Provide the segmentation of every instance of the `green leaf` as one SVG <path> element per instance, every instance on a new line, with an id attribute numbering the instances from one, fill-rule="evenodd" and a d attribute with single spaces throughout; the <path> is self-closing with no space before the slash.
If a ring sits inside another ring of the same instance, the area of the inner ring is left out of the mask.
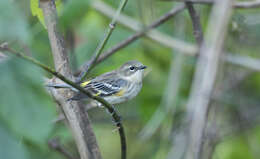
<path id="1" fill-rule="evenodd" d="M 30 4 L 31 10 L 32 15 L 37 17 L 41 23 L 44 27 L 46 30 L 46 26 L 45 24 L 43 12 L 41 8 L 39 6 L 39 0 L 30 0 Z M 58 11 L 59 11 L 62 5 L 61 0 L 57 0 L 56 2 L 55 0 L 56 7 Z"/>
<path id="2" fill-rule="evenodd" d="M 32 141 L 41 143 L 45 142 L 48 136 L 52 129 L 53 125 L 50 121 L 54 119 L 54 113 L 55 109 L 51 100 L 45 91 L 43 87 L 42 75 L 40 70 L 24 61 L 19 60 L 15 58 L 15 59 L 8 60 L 0 64 L 0 86 L 1 90 L 5 90 L 1 93 L 0 100 L 0 117 L 13 132 L 19 136 L 29 139 Z"/>
<path id="3" fill-rule="evenodd" d="M 2 124 L 0 124 L 0 142 L 1 140 L 0 148 L 0 158 L 3 159 L 28 159 L 28 153 L 26 149 L 23 144 L 22 144 L 14 137 L 3 127 L 2 128 Z"/>
<path id="4" fill-rule="evenodd" d="M 41 8 L 39 6 L 39 0 L 30 0 L 30 4 L 31 10 L 32 15 L 37 17 L 41 23 L 44 27 L 45 29 L 46 27 L 44 20 L 43 12 Z"/>
<path id="5" fill-rule="evenodd" d="M 28 25 L 24 16 L 24 15 L 20 13 L 19 9 L 16 7 L 16 3 L 9 0 L 0 0 L 0 40 L 11 40 L 9 41 L 19 40 L 28 42 L 29 38 L 28 30 Z"/>

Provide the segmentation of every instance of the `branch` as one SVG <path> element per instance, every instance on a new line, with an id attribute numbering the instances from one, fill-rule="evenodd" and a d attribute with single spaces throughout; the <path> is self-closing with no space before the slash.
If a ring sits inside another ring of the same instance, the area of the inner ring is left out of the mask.
<path id="1" fill-rule="evenodd" d="M 146 36 L 151 39 L 172 49 L 175 49 L 183 52 L 189 54 L 193 54 L 196 50 L 196 46 L 187 43 L 182 41 L 182 40 L 172 38 L 172 37 L 166 34 L 163 34 L 158 31 L 154 29 L 155 27 L 146 30 L 141 23 L 130 17 L 125 15 L 121 14 L 118 19 L 118 22 L 136 32 L 142 32 L 146 31 L 146 34 L 142 34 L 139 38 L 143 36 Z M 93 3 L 93 8 L 94 8 L 98 11 L 106 16 L 111 17 L 115 12 L 115 10 L 108 5 L 98 0 Z M 167 20 L 168 20 L 173 16 L 177 15 L 180 11 L 178 11 L 178 13 L 169 16 Z M 165 16 L 170 12 L 172 11 L 170 10 L 169 12 L 165 14 Z M 175 9 L 182 6 L 177 6 L 177 8 L 172 8 Z M 156 23 L 157 20 L 151 24 Z M 158 25 L 158 26 L 164 23 L 164 22 Z M 185 8 L 181 9 L 184 10 L 184 9 Z M 160 19 L 159 17 L 158 20 Z"/>
<path id="2" fill-rule="evenodd" d="M 176 102 L 178 98 L 178 94 L 180 90 L 179 91 L 180 88 L 183 71 L 182 72 L 183 67 L 182 63 L 185 63 L 185 57 L 183 54 L 177 53 L 175 57 L 171 60 L 171 65 L 169 73 L 168 80 L 165 90 L 164 95 L 163 93 L 162 99 L 157 109 L 151 118 L 140 132 L 139 134 L 140 138 L 144 140 L 148 140 L 156 131 L 164 121 L 168 114 L 175 114 L 177 110 L 176 111 L 177 107 Z"/>
<path id="3" fill-rule="evenodd" d="M 137 33 L 120 43 L 104 53 L 105 54 L 107 54 L 107 56 L 101 56 L 95 65 L 104 60 L 115 53 L 117 51 L 118 51 L 123 48 L 145 35 L 152 40 L 159 43 L 160 44 L 173 49 L 179 50 L 179 53 L 183 53 L 184 54 L 193 56 L 197 55 L 198 50 L 197 49 L 195 45 L 187 43 L 171 37 L 158 31 L 154 30 L 151 28 L 152 30 L 145 34 L 140 35 Z M 235 55 L 231 53 L 226 53 L 221 59 L 229 63 L 242 66 L 246 68 L 255 70 L 260 71 L 260 67 L 257 65 L 260 61 L 247 56 L 245 56 Z M 141 24 L 136 20 L 130 17 L 123 14 L 121 14 L 118 19 L 118 22 L 125 26 L 126 27 L 137 32 L 144 32 L 141 28 Z M 95 9 L 106 16 L 111 17 L 115 14 L 115 10 L 109 6 L 102 2 L 98 0 L 94 0 L 96 1 L 92 4 Z M 171 17 L 177 14 L 178 13 L 171 15 Z M 181 51 L 180 46 L 183 47 Z M 124 45 L 126 46 L 121 46 Z"/>
<path id="4" fill-rule="evenodd" d="M 99 45 L 94 54 L 89 62 L 84 64 L 81 70 L 81 72 L 79 76 L 78 81 L 80 81 L 85 78 L 85 77 L 90 70 L 93 69 L 94 65 L 99 57 L 104 48 L 110 37 L 111 36 L 114 29 L 117 23 L 117 20 L 121 12 L 124 8 L 125 7 L 128 0 L 121 0 L 120 3 L 119 7 L 116 12 L 110 24 L 106 34 L 105 34 L 104 38 Z"/>
<path id="5" fill-rule="evenodd" d="M 232 5 L 233 8 L 238 8 L 245 9 L 256 8 L 260 7 L 260 0 L 256 0 L 252 2 L 237 2 Z M 212 4 L 217 2 L 219 0 L 164 0 L 166 1 L 170 1 L 185 2 L 190 2 L 198 4 Z"/>
<path id="6" fill-rule="evenodd" d="M 142 130 L 141 130 L 139 134 L 140 138 L 144 140 L 148 140 L 157 130 L 169 114 L 172 116 L 176 115 L 177 109 L 177 101 L 179 94 L 183 73 L 183 63 L 185 63 L 185 55 L 180 53 L 173 49 L 172 52 L 176 53 L 177 54 L 172 54 L 170 67 L 167 85 L 166 84 L 165 90 L 159 105 L 157 109 L 153 115 L 149 120 Z M 186 21 L 181 17 L 177 17 L 177 18 L 173 20 L 175 21 L 173 27 L 177 33 L 179 37 L 184 37 L 186 27 Z M 176 159 L 177 159 L 175 155 L 174 157 Z"/>
<path id="7" fill-rule="evenodd" d="M 17 56 L 18 57 L 34 64 L 41 68 L 50 73 L 64 82 L 68 84 L 74 88 L 78 90 L 82 93 L 88 96 L 88 97 L 97 101 L 107 108 L 110 113 L 111 113 L 113 118 L 116 123 L 116 126 L 119 127 L 119 131 L 121 142 L 122 157 L 120 158 L 125 159 L 126 157 L 126 139 L 123 126 L 121 122 L 121 118 L 117 113 L 113 107 L 112 105 L 111 105 L 106 101 L 102 98 L 98 96 L 96 96 L 92 94 L 80 86 L 76 84 L 72 81 L 68 79 L 58 72 L 57 72 L 54 70 L 53 70 L 47 66 L 32 58 L 24 55 L 8 47 L 9 46 L 5 44 L 4 46 L 3 43 L 0 47 L 0 50 L 7 51 Z M 74 103 L 73 101 L 69 103 Z M 83 125 L 81 126 L 85 126 L 87 125 Z"/>
<path id="8" fill-rule="evenodd" d="M 217 73 L 218 63 L 221 54 L 226 32 L 229 19 L 231 15 L 232 9 L 232 0 L 218 0 L 213 8 L 210 19 L 204 43 L 202 45 L 199 58 L 197 64 L 193 83 L 190 95 L 187 106 L 188 113 L 187 116 L 187 120 L 191 122 L 191 126 L 190 127 L 188 145 L 186 158 L 190 158 L 197 159 L 201 158 L 201 151 L 203 144 L 203 137 L 206 123 L 207 119 L 207 113 L 209 105 L 210 97 L 214 86 L 215 78 Z"/>
<path id="9" fill-rule="evenodd" d="M 179 51 L 188 53 L 192 54 L 196 51 L 196 47 L 192 45 L 186 45 L 188 44 L 181 42 L 183 41 L 175 40 L 173 39 L 168 36 L 161 37 L 159 33 L 154 31 L 149 31 L 152 29 L 157 27 L 165 22 L 183 10 L 184 10 L 185 6 L 181 5 L 175 8 L 174 8 L 164 15 L 147 27 L 142 30 L 140 29 L 142 28 L 136 28 L 135 26 L 136 33 L 125 40 L 121 42 L 107 51 L 101 54 L 101 55 L 98 59 L 94 65 L 96 65 L 115 53 L 117 51 L 127 46 L 141 37 L 145 35 L 146 35 L 153 39 L 156 39 L 156 41 L 159 41 L 165 44 L 169 47 L 172 47 Z M 97 3 L 94 3 L 95 8 L 97 9 L 99 5 L 96 4 L 101 4 L 104 8 L 104 4 L 100 2 L 95 2 Z M 88 61 L 83 65 L 87 65 Z M 119 22 L 123 22 L 120 19 Z M 113 12 L 109 15 L 114 14 Z M 119 20 L 121 16 L 119 16 Z M 130 25 L 129 22 L 128 25 Z M 110 8 L 105 8 L 108 9 Z"/>
<path id="10" fill-rule="evenodd" d="M 239 105 L 243 105 L 240 100 L 242 99 L 238 97 L 237 96 L 232 94 L 233 91 L 238 92 L 237 89 L 241 83 L 251 75 L 255 71 L 250 71 L 242 69 L 241 71 L 238 70 L 234 72 L 233 73 L 232 68 L 230 70 L 228 69 L 220 75 L 221 79 L 218 79 L 222 81 L 221 82 L 217 82 L 214 90 L 211 97 L 211 105 L 210 105 L 207 125 L 205 129 L 205 134 L 204 143 L 205 143 L 202 150 L 203 154 L 203 158 L 207 159 L 212 158 L 212 156 L 215 150 L 216 146 L 220 141 L 221 140 L 222 142 L 222 135 L 225 130 L 230 130 L 226 128 L 232 127 L 230 128 L 236 127 L 236 124 L 231 121 L 231 125 L 222 125 L 218 122 L 220 118 L 222 118 L 224 112 L 224 108 L 227 104 L 230 105 L 236 105 L 235 110 L 237 111 L 236 109 L 240 110 Z M 236 103 L 238 98 L 239 98 L 238 104 Z M 252 108 L 252 105 L 250 104 L 250 108 Z M 236 100 L 232 100 L 233 98 L 235 99 L 236 97 Z M 248 107 L 249 103 L 246 104 Z M 235 103 L 231 101 L 236 101 Z"/>
<path id="11" fill-rule="evenodd" d="M 72 154 L 67 151 L 64 146 L 62 146 L 59 140 L 59 138 L 53 138 L 54 139 L 50 139 L 48 142 L 48 146 L 53 149 L 57 151 L 58 152 L 59 152 L 63 155 L 68 159 L 77 159 L 75 158 L 74 158 Z"/>
<path id="12" fill-rule="evenodd" d="M 239 2 L 235 3 L 234 7 L 237 8 L 256 8 L 260 7 L 260 0 L 257 0 L 253 2 Z"/>
<path id="13" fill-rule="evenodd" d="M 233 53 L 228 53 L 221 58 L 225 59 L 225 61 L 233 64 L 234 65 L 242 66 L 246 68 L 250 68 L 252 70 L 258 71 L 259 73 L 260 69 L 260 61 L 248 56 L 236 55 L 231 54 Z"/>
<path id="14" fill-rule="evenodd" d="M 66 101 L 70 95 L 74 93 L 70 90 L 64 90 L 54 90 L 52 91 L 56 101 L 59 105 L 64 113 L 64 114 L 68 121 L 70 127 L 78 149 L 81 159 L 101 159 L 101 154 L 97 143 L 96 138 L 91 126 L 91 123 L 85 110 L 83 102 L 72 102 L 70 103 Z M 73 77 L 70 69 L 68 57 L 64 42 L 64 39 L 59 31 L 57 27 L 58 21 L 56 8 L 54 0 L 40 0 L 39 3 L 42 9 L 48 34 L 53 56 L 54 60 L 55 69 L 59 70 L 60 74 L 50 68 L 46 67 L 33 59 L 22 55 L 17 52 L 16 55 L 22 58 L 32 62 L 37 65 L 43 68 L 47 71 L 51 71 L 53 75 L 59 76 L 64 78 L 66 77 L 73 80 Z M 7 49 L 14 53 L 16 52 L 11 49 Z"/>
<path id="15" fill-rule="evenodd" d="M 197 13 L 193 6 L 192 2 L 185 2 L 185 4 L 187 8 L 192 21 L 193 29 L 193 33 L 195 38 L 198 45 L 199 47 L 202 44 L 203 40 L 203 35 L 202 26 L 201 26 L 199 14 L 197 14 Z"/>
<path id="16" fill-rule="evenodd" d="M 100 57 L 97 62 L 101 62 L 102 61 L 113 54 L 117 51 L 127 46 L 131 43 L 135 41 L 139 38 L 147 34 L 148 36 L 150 32 L 147 32 L 150 30 L 157 27 L 162 24 L 168 20 L 172 17 L 176 15 L 184 9 L 186 7 L 183 5 L 181 5 L 174 8 L 164 15 L 147 27 L 142 30 L 143 31 L 139 31 L 122 42 L 121 42 L 107 51 L 103 53 Z M 184 47 L 183 43 L 175 41 L 174 43 L 171 43 L 171 45 L 176 45 L 175 48 L 175 49 L 180 51 L 190 53 L 194 51 L 195 49 L 194 47 L 190 47 L 186 45 Z M 169 40 L 167 39 L 163 39 L 164 41 Z"/>
<path id="17" fill-rule="evenodd" d="M 248 102 L 248 98 L 245 98 L 241 96 L 237 96 L 229 97 L 229 100 L 223 100 L 223 96 L 228 95 L 226 96 L 230 96 L 231 95 L 226 93 L 214 98 L 213 100 L 222 104 L 227 104 L 236 105 L 236 107 L 234 107 L 235 111 L 239 112 L 239 115 L 243 118 L 244 118 L 242 123 L 239 124 L 242 124 L 244 128 L 243 131 L 245 131 L 256 126 L 257 125 L 259 125 L 259 112 L 260 112 L 258 104 L 259 102 L 256 100 L 249 100 Z M 240 130 L 238 126 L 236 121 L 235 123 L 231 121 L 231 126 L 229 125 L 220 125 L 218 129 L 218 135 L 217 141 L 219 142 L 223 141 L 225 137 L 229 137 L 237 133 L 241 134 L 241 128 Z M 247 106 L 250 106 L 251 109 L 246 109 Z M 240 98 L 239 99 L 239 100 L 236 99 Z M 207 132 L 210 133 L 212 132 Z"/>

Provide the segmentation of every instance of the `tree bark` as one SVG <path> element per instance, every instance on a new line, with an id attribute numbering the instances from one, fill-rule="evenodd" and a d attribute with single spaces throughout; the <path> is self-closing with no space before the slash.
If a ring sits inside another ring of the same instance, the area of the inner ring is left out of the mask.
<path id="1" fill-rule="evenodd" d="M 81 159 L 101 159 L 100 151 L 94 134 L 91 125 L 88 115 L 85 110 L 83 103 L 79 102 L 67 102 L 66 100 L 73 95 L 72 91 L 64 89 L 58 90 L 52 90 L 52 94 L 64 113 L 66 118 L 67 119 L 75 140 Z M 40 0 L 40 7 L 42 8 L 50 42 L 56 71 L 59 72 L 66 77 L 72 80 L 75 80 L 71 73 L 71 70 L 69 66 L 69 62 L 68 57 L 64 43 L 64 39 L 57 29 L 57 14 L 55 5 L 54 0 Z"/>

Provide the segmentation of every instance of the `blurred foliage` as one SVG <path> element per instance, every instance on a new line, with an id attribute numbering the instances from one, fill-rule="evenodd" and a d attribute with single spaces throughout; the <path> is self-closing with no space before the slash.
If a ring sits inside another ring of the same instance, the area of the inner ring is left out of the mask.
<path id="1" fill-rule="evenodd" d="M 6 147 L 5 143 L 0 145 L 4 146 L 3 150 L 6 156 L 17 155 L 12 157 L 17 159 L 19 155 L 26 157 L 27 151 L 26 142 L 30 142 L 39 148 L 44 147 L 49 136 L 53 128 L 51 121 L 55 116 L 53 109 L 54 105 L 50 98 L 45 91 L 43 85 L 43 75 L 39 69 L 34 66 L 28 64 L 16 58 L 12 58 L 0 63 L 0 71 L 1 75 L 0 82 L 0 86 L 1 90 L 0 103 L 1 134 L 2 134 L 1 138 L 5 138 L 1 142 L 6 140 L 6 143 L 10 143 L 10 147 Z M 10 158 L 8 157 L 2 157 L 0 152 L 0 158 Z M 17 150 L 18 154 L 12 152 Z M 15 149 L 10 148 L 13 145 Z"/>
<path id="2" fill-rule="evenodd" d="M 73 26 L 77 26 L 78 24 L 87 12 L 89 9 L 89 0 L 75 0 L 71 1 L 67 1 L 66 5 L 64 7 L 61 11 L 60 15 L 61 15 L 59 19 L 59 23 L 64 27 L 62 28 L 69 28 Z"/>
<path id="3" fill-rule="evenodd" d="M 51 122 L 56 118 L 56 106 L 43 87 L 43 78 L 51 75 L 15 57 L 11 57 L 0 63 L 0 159 L 55 159 L 64 157 L 55 151 L 48 148 L 47 142 L 51 138 L 58 136 L 65 147 L 77 157 L 77 151 L 70 132 L 64 124 L 60 123 L 55 124 Z M 136 59 L 142 62 L 152 70 L 144 80 L 143 89 L 135 99 L 118 107 L 126 129 L 128 146 L 128 157 L 138 159 L 148 158 L 155 159 L 166 158 L 171 146 L 172 128 L 176 127 L 185 110 L 185 105 L 188 97 L 196 60 L 194 57 L 186 57 L 183 66 L 183 76 L 176 106 L 176 115 L 174 119 L 170 113 L 166 116 L 163 124 L 148 141 L 141 141 L 138 135 L 146 123 L 150 119 L 160 103 L 166 87 L 171 59 L 175 57 L 176 51 L 172 50 L 146 38 L 141 38 L 120 51 L 100 64 L 90 73 L 89 78 L 116 68 L 126 61 Z M 53 62 L 47 33 L 44 24 L 42 13 L 37 0 L 31 0 L 31 6 L 25 6 L 26 0 L 0 0 L 0 42 L 8 41 L 11 46 L 39 60 L 52 68 Z M 110 19 L 101 14 L 91 7 L 92 0 L 66 0 L 55 2 L 58 6 L 59 27 L 67 40 L 66 43 L 73 60 L 72 65 L 80 66 L 91 57 L 109 24 Z M 256 58 L 260 58 L 259 49 L 260 30 L 259 9 L 248 10 L 236 9 L 229 26 L 229 33 L 225 45 L 227 51 L 236 54 L 246 55 Z M 258 126 L 249 131 L 238 133 L 224 140 L 217 145 L 213 158 L 230 159 L 254 159 L 258 154 L 255 149 L 260 147 L 260 130 Z M 104 158 L 119 158 L 120 150 L 118 133 L 112 132 L 114 128 L 110 121 L 111 117 L 102 110 L 94 109 L 89 112 L 101 151 Z M 144 26 L 149 24 L 165 13 L 173 6 L 177 4 L 170 1 L 144 0 L 130 0 L 123 12 L 141 22 Z M 234 111 L 238 104 L 230 104 L 240 99 L 238 103 L 242 100 L 241 95 L 250 103 L 251 99 L 259 103 L 260 87 L 260 78 L 259 73 L 253 73 L 236 91 L 231 99 L 226 95 L 228 102 L 220 104 L 227 107 L 233 105 L 230 111 Z M 159 27 L 158 30 L 168 35 L 176 37 L 188 42 L 194 43 L 191 21 L 187 11 L 175 16 L 182 18 L 187 25 L 182 34 L 176 31 L 174 18 Z M 130 36 L 134 32 L 118 24 L 105 49 L 108 49 Z M 204 31 L 206 30 L 211 6 L 195 5 L 201 16 L 201 21 Z M 111 0 L 104 1 L 115 9 L 120 1 Z M 223 122 L 229 119 L 229 115 L 223 116 Z M 242 68 L 238 66 L 231 68 L 235 71 L 240 71 L 236 68 Z M 68 38 L 70 32 L 73 38 Z M 219 79 L 218 83 L 224 82 Z M 27 13 L 31 10 L 31 14 Z"/>
<path id="4" fill-rule="evenodd" d="M 29 37 L 28 32 L 29 34 L 28 28 L 28 24 L 25 18 L 16 5 L 13 5 L 11 1 L 5 0 L 1 0 L 0 3 L 0 34 L 1 40 L 17 40 L 29 42 Z"/>

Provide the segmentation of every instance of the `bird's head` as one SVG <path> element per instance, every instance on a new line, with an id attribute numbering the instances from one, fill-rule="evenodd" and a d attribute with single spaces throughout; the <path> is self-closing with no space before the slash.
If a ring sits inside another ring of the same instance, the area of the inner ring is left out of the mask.
<path id="1" fill-rule="evenodd" d="M 144 69 L 148 68 L 140 62 L 135 60 L 132 61 L 129 61 L 124 64 L 118 69 L 118 73 L 124 78 L 128 80 L 139 82 L 141 82 L 144 75 Z"/>

